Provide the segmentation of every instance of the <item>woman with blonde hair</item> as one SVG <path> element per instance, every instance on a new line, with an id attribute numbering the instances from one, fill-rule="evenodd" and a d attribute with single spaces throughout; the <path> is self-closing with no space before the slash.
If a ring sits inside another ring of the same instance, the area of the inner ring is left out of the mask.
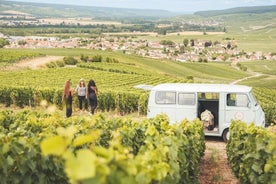
<path id="1" fill-rule="evenodd" d="M 83 102 L 84 104 L 84 109 L 87 109 L 87 88 L 85 84 L 84 79 L 80 79 L 79 83 L 76 88 L 77 95 L 78 95 L 79 104 L 79 108 L 82 112 L 83 108 Z"/>
<path id="2" fill-rule="evenodd" d="M 63 92 L 62 99 L 62 103 L 65 99 L 66 109 L 66 117 L 70 117 L 72 114 L 72 99 L 74 94 L 74 90 L 72 89 L 71 88 L 71 84 L 70 79 L 66 81 Z"/>

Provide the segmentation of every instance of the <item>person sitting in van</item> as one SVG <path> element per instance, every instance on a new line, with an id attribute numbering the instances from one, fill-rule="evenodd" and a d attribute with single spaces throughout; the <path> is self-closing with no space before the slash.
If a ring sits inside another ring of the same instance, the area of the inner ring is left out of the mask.
<path id="1" fill-rule="evenodd" d="M 201 119 L 203 123 L 203 127 L 208 129 L 209 130 L 213 130 L 214 126 L 214 117 L 212 113 L 208 110 L 205 110 L 205 111 L 201 113 Z"/>

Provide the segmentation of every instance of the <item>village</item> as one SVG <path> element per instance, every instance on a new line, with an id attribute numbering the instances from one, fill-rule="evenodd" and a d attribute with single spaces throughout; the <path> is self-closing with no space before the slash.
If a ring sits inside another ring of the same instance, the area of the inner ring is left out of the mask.
<path id="1" fill-rule="evenodd" d="M 9 44 L 3 48 L 23 48 L 27 49 L 50 48 L 77 48 L 101 50 L 117 51 L 121 51 L 126 54 L 133 54 L 156 59 L 165 59 L 182 62 L 201 62 L 224 61 L 237 61 L 264 60 L 276 60 L 276 55 L 272 53 L 265 53 L 260 51 L 256 52 L 250 52 L 240 51 L 235 40 L 225 40 L 212 42 L 208 40 L 186 40 L 186 43 L 182 40 L 178 44 L 169 40 L 158 41 L 151 41 L 139 39 L 134 36 L 120 36 L 108 35 L 100 36 L 96 38 L 78 37 L 63 39 L 56 37 L 26 36 L 6 36 L 0 33 L 0 38 L 8 40 Z M 183 39 L 181 36 L 180 39 Z"/>

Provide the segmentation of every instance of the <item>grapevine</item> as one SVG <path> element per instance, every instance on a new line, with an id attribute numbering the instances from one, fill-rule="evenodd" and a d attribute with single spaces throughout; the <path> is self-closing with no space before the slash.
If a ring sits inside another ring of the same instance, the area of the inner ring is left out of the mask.
<path id="1" fill-rule="evenodd" d="M 197 169 L 200 158 L 205 150 L 203 129 L 200 121 L 189 122 L 185 120 L 179 124 L 170 125 L 167 117 L 163 115 L 152 119 L 136 122 L 128 119 L 116 118 L 107 119 L 101 114 L 97 114 L 93 118 L 89 117 L 74 117 L 66 119 L 57 114 L 50 114 L 34 111 L 23 110 L 17 113 L 5 110 L 0 112 L 1 125 L 0 142 L 0 161 L 4 166 L 0 173 L 2 183 L 17 183 L 21 182 L 30 183 L 34 182 L 39 183 L 81 183 L 85 182 L 92 183 L 166 183 L 192 183 L 197 182 Z"/>

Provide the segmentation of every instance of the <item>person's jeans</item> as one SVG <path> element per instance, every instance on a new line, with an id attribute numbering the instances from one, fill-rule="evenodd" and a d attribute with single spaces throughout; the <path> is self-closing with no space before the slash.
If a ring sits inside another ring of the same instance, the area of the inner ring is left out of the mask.
<path id="1" fill-rule="evenodd" d="M 92 95 L 89 97 L 91 112 L 91 114 L 94 114 L 95 110 L 97 107 L 97 99 L 96 95 Z"/>
<path id="2" fill-rule="evenodd" d="M 84 103 L 84 108 L 87 109 L 88 108 L 87 99 L 86 100 L 85 96 L 78 96 L 79 104 L 79 109 L 82 110 L 83 108 L 83 101 Z"/>
<path id="3" fill-rule="evenodd" d="M 68 97 L 66 97 L 65 101 L 66 99 L 66 117 L 70 117 L 72 114 L 72 97 L 70 96 Z"/>

